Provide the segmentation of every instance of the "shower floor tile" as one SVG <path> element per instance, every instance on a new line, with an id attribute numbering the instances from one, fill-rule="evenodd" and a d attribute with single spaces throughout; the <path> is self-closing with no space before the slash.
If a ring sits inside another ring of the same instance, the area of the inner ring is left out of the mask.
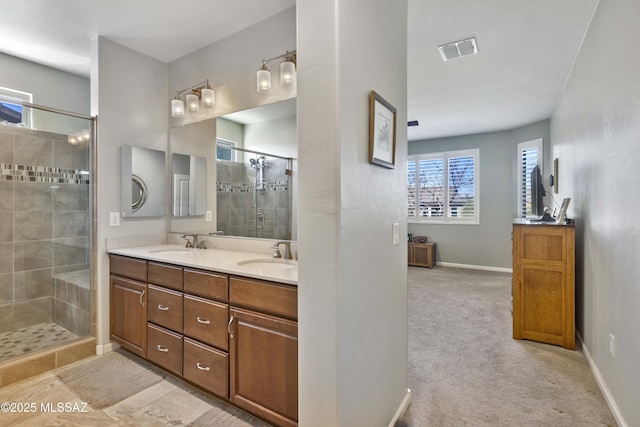
<path id="1" fill-rule="evenodd" d="M 7 332 L 0 333 L 0 363 L 13 358 L 56 345 L 78 338 L 78 336 L 70 332 L 61 326 L 53 322 L 47 322 Z"/>

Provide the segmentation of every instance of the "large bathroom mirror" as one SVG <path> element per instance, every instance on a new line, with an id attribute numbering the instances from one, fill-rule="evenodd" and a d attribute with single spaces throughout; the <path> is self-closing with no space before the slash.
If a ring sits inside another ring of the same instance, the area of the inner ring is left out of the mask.
<path id="1" fill-rule="evenodd" d="M 176 217 L 197 216 L 205 216 L 207 195 L 206 191 L 207 185 L 207 163 L 205 158 L 192 155 L 173 153 L 171 158 L 172 210 L 172 216 Z"/>
<path id="2" fill-rule="evenodd" d="M 217 231 L 226 236 L 235 236 L 284 240 L 295 240 L 297 236 L 297 133 L 296 100 L 291 99 L 169 129 L 170 149 L 172 161 L 172 187 L 182 186 L 185 192 L 187 185 L 184 177 L 173 177 L 174 174 L 183 175 L 174 165 L 186 163 L 185 152 L 190 160 L 194 157 L 204 158 L 206 162 L 206 177 L 205 197 L 196 196 L 198 201 L 204 201 L 205 216 L 180 215 L 171 215 L 169 230 L 176 233 L 193 232 L 204 233 Z M 185 199 L 181 198 L 182 210 L 185 211 Z M 173 210 L 175 192 L 171 192 Z M 181 166 L 181 171 L 186 171 L 186 166 Z M 196 177 L 196 187 L 200 179 Z"/>
<path id="3" fill-rule="evenodd" d="M 165 151 L 125 145 L 121 147 L 121 201 L 123 217 L 160 217 L 165 215 L 166 186 L 165 167 Z"/>
<path id="4" fill-rule="evenodd" d="M 296 99 L 291 99 L 225 115 L 216 119 L 216 227 L 226 235 L 283 240 L 297 240 L 297 160 L 297 132 Z"/>

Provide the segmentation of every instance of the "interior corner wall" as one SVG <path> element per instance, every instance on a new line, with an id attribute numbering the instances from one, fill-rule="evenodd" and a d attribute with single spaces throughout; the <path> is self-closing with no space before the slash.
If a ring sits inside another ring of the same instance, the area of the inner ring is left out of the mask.
<path id="1" fill-rule="evenodd" d="M 415 235 L 426 235 L 429 240 L 436 243 L 436 262 L 507 269 L 511 269 L 511 243 L 510 236 L 515 209 L 514 185 L 514 176 L 511 169 L 515 159 L 511 131 L 502 131 L 462 136 L 409 142 L 409 154 L 416 154 L 473 149 L 479 149 L 479 224 L 439 224 L 409 223 L 408 231 Z"/>
<path id="2" fill-rule="evenodd" d="M 109 344 L 109 264 L 106 249 L 106 239 L 110 238 L 167 232 L 167 216 L 155 218 L 123 218 L 119 227 L 109 227 L 109 212 L 122 212 L 120 196 L 120 146 L 129 145 L 167 151 L 168 109 L 167 93 L 168 77 L 168 68 L 166 64 L 115 43 L 102 36 L 91 40 L 91 114 L 98 115 L 97 190 L 98 203 L 97 246 L 97 304 L 98 310 L 97 317 L 98 345 Z"/>
<path id="3" fill-rule="evenodd" d="M 407 248 L 402 237 L 397 245 L 392 245 L 392 223 L 398 222 L 400 237 L 406 234 L 406 160 L 407 56 L 407 0 L 380 0 L 374 7 L 366 0 L 332 2 L 298 1 L 298 74 L 299 238 L 299 423 L 305 426 L 388 426 L 407 394 L 408 382 L 407 300 Z M 397 108 L 397 126 L 396 169 L 387 169 L 369 163 L 369 94 L 372 89 Z"/>
<path id="4" fill-rule="evenodd" d="M 503 270 L 512 269 L 511 246 L 511 234 L 513 218 L 517 217 L 517 143 L 543 138 L 544 174 L 545 178 L 552 172 L 548 169 L 550 154 L 550 121 L 547 119 L 511 130 L 416 141 L 409 142 L 409 155 L 418 154 L 473 149 L 479 148 L 480 204 L 480 223 L 476 225 L 466 224 L 441 224 L 409 223 L 408 232 L 417 235 L 426 235 L 430 241 L 436 242 L 436 262 Z M 545 187 L 550 190 L 547 180 Z"/>
<path id="5" fill-rule="evenodd" d="M 592 359 L 594 371 L 620 425 L 640 426 L 640 335 L 637 330 L 640 323 L 640 223 L 636 217 L 640 207 L 639 189 L 640 185 L 640 145 L 638 141 L 640 129 L 640 56 L 634 54 L 640 41 L 640 26 L 636 23 L 640 12 L 640 3 L 626 0 L 600 1 L 551 121 L 552 156 L 559 159 L 559 197 L 571 197 L 568 215 L 576 219 L 576 327 L 585 344 L 585 351 Z M 609 334 L 615 335 L 615 358 L 609 351 Z"/>

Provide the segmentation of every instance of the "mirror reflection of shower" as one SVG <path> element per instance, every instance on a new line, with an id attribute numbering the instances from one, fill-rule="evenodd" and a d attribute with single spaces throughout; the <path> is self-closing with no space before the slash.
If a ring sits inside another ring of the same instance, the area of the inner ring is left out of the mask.
<path id="1" fill-rule="evenodd" d="M 217 230 L 224 230 L 225 235 L 287 240 L 291 239 L 292 220 L 292 196 L 291 183 L 293 159 L 263 152 L 221 144 L 217 146 L 216 181 L 217 190 L 216 211 Z M 220 155 L 226 148 L 227 152 Z"/>
<path id="2" fill-rule="evenodd" d="M 266 161 L 265 156 L 261 156 L 256 159 L 252 158 L 250 160 L 251 167 L 256 170 L 256 182 L 255 186 L 256 190 L 264 191 L 265 187 L 264 178 L 264 169 L 267 165 Z"/>

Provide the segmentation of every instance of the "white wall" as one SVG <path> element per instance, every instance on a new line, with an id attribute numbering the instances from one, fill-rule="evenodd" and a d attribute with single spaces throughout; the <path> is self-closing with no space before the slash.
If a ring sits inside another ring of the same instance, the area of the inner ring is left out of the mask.
<path id="1" fill-rule="evenodd" d="M 272 91 L 268 94 L 259 94 L 256 90 L 256 71 L 261 65 L 262 58 L 268 59 L 292 50 L 296 49 L 296 31 L 295 8 L 290 8 L 250 27 L 174 61 L 169 64 L 169 88 L 168 97 L 174 97 L 176 92 L 208 79 L 215 92 L 216 102 L 213 108 L 207 109 L 203 108 L 197 113 L 186 112 L 183 119 L 170 118 L 171 127 L 222 115 L 294 97 L 296 93 L 296 88 L 285 88 L 279 85 L 279 61 L 268 64 L 272 72 Z"/>
<path id="2" fill-rule="evenodd" d="M 576 298 L 577 328 L 595 365 L 595 371 L 621 425 L 640 426 L 640 334 L 637 329 L 640 324 L 640 223 L 636 217 L 640 207 L 639 189 L 640 185 L 640 143 L 640 57 L 637 53 L 640 40 L 640 27 L 637 22 L 640 15 L 640 1 L 608 0 L 599 3 L 579 54 L 551 122 L 552 156 L 559 158 L 559 197 L 572 197 L 568 215 L 576 218 Z M 609 333 L 616 337 L 615 359 L 609 352 Z"/>
<path id="3" fill-rule="evenodd" d="M 109 343 L 109 265 L 106 250 L 106 239 L 111 238 L 160 233 L 167 233 L 167 218 L 121 219 L 121 227 L 109 227 L 109 212 L 121 212 L 120 187 L 120 146 L 129 145 L 167 151 L 168 105 L 166 90 L 168 83 L 168 69 L 166 64 L 131 50 L 102 37 L 91 40 L 91 114 L 99 116 L 97 182 L 97 278 L 97 334 L 98 346 Z"/>
<path id="4" fill-rule="evenodd" d="M 89 79 L 35 63 L 2 53 L 0 53 L 0 87 L 3 87 L 33 94 L 32 103 L 63 110 L 88 115 L 90 111 L 90 95 Z M 52 132 L 65 133 L 81 129 L 82 123 L 77 119 L 65 118 L 56 114 L 34 110 L 32 126 L 37 129 Z"/>
<path id="5" fill-rule="evenodd" d="M 407 393 L 407 339 L 406 246 L 403 239 L 394 247 L 391 242 L 392 222 L 400 222 L 400 236 L 406 235 L 406 88 L 406 43 L 407 1 L 378 0 L 373 8 L 366 0 L 354 0 L 346 2 L 298 1 L 298 76 L 299 236 L 300 263 L 299 274 L 299 424 L 306 426 L 387 426 Z M 398 109 L 396 170 L 385 169 L 368 163 L 368 98 L 372 88 Z"/>

